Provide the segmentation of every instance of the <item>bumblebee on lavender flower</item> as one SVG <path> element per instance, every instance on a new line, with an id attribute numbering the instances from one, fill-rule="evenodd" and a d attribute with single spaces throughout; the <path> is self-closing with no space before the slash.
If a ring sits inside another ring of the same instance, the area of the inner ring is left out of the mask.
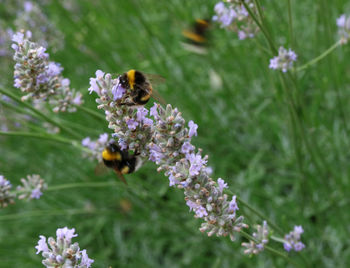
<path id="1" fill-rule="evenodd" d="M 120 180 L 127 184 L 125 179 L 123 175 L 125 174 L 129 174 L 138 170 L 142 166 L 142 161 L 137 152 L 136 151 L 133 155 L 129 155 L 128 151 L 122 150 L 118 145 L 111 141 L 102 152 L 102 159 L 105 166 L 114 170 Z"/>
<path id="2" fill-rule="evenodd" d="M 162 83 L 166 80 L 164 78 L 158 75 L 150 74 L 146 74 L 142 72 L 137 70 L 131 69 L 118 77 L 120 85 L 125 89 L 130 91 L 131 93 L 127 101 L 120 105 L 136 106 L 145 105 L 149 100 L 151 96 L 155 99 L 161 103 L 165 104 L 165 102 L 155 90 L 153 89 L 152 84 L 158 83 Z"/>

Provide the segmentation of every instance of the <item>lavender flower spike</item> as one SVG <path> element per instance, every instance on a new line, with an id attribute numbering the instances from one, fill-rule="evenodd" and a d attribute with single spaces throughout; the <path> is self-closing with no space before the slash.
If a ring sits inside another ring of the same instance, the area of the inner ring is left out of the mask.
<path id="1" fill-rule="evenodd" d="M 22 100 L 29 100 L 27 99 L 46 101 L 50 103 L 53 107 L 53 112 L 75 112 L 76 108 L 75 105 L 82 105 L 82 96 L 79 92 L 77 93 L 69 87 L 69 79 L 63 77 L 61 73 L 63 69 L 59 64 L 49 61 L 49 55 L 45 52 L 46 49 L 33 42 L 29 41 L 29 37 L 20 32 L 19 32 L 14 35 L 12 39 L 15 43 L 11 46 L 15 51 L 14 59 L 16 63 L 15 65 L 14 78 L 14 86 L 20 89 L 26 95 L 22 97 Z"/>
<path id="2" fill-rule="evenodd" d="M 115 99 L 112 91 L 118 83 L 118 79 L 113 79 L 109 73 L 92 79 L 99 90 L 94 90 L 100 97 L 96 100 L 99 109 L 104 109 L 109 126 L 115 132 L 112 136 L 118 138 L 120 143 L 128 149 L 137 152 L 144 158 L 155 162 L 159 166 L 158 171 L 164 171 L 169 178 L 169 186 L 176 186 L 184 190 L 186 204 L 195 212 L 195 217 L 205 220 L 200 229 L 203 232 L 207 231 L 208 235 L 227 236 L 234 240 L 234 233 L 248 226 L 243 223 L 243 217 L 235 215 L 238 207 L 234 196 L 230 202 L 222 190 L 228 186 L 222 179 L 216 182 L 211 178 L 207 166 L 208 156 L 202 156 L 202 151 L 195 148 L 191 143 L 191 138 L 196 135 L 198 126 L 192 121 L 188 124 L 189 128 L 186 127 L 186 122 L 177 108 L 173 108 L 169 104 L 166 109 L 155 103 L 150 110 L 150 115 L 153 119 L 149 118 L 149 111 L 145 108 L 135 108 L 122 105 L 123 100 L 130 97 L 131 92 L 125 91 L 121 99 Z"/>
<path id="3" fill-rule="evenodd" d="M 56 232 L 56 241 L 53 237 L 49 237 L 46 242 L 46 236 L 39 235 L 40 239 L 37 246 L 35 247 L 37 251 L 36 254 L 39 254 L 41 251 L 44 258 L 42 262 L 45 267 L 52 267 L 63 268 L 67 267 L 78 268 L 89 268 L 94 261 L 91 259 L 89 259 L 85 249 L 81 251 L 78 243 L 72 244 L 72 238 L 79 236 L 75 232 L 75 228 L 69 229 L 65 227 L 63 228 L 58 228 Z"/>

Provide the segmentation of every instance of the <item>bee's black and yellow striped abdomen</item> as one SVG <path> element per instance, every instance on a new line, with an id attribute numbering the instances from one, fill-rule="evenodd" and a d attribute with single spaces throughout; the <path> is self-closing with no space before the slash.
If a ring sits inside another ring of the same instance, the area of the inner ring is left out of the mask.
<path id="1" fill-rule="evenodd" d="M 183 36 L 187 39 L 187 41 L 195 45 L 204 45 L 207 41 L 207 32 L 210 25 L 208 20 L 198 19 L 197 18 L 191 30 L 185 30 L 182 32 Z"/>

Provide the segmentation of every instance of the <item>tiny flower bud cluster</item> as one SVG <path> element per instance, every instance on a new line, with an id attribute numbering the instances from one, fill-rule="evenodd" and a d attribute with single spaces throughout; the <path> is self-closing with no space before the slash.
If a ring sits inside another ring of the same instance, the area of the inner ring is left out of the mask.
<path id="1" fill-rule="evenodd" d="M 47 17 L 43 12 L 39 5 L 35 2 L 29 1 L 25 1 L 23 4 L 23 9 L 16 14 L 16 18 L 14 24 L 18 30 L 24 29 L 29 30 L 33 33 L 33 38 L 38 41 L 38 44 L 44 47 L 48 47 L 50 45 L 53 51 L 61 50 L 64 46 L 64 36 Z"/>
<path id="2" fill-rule="evenodd" d="M 148 153 L 146 146 L 147 142 L 151 139 L 153 132 L 153 120 L 147 118 L 148 112 L 147 108 L 141 107 L 135 108 L 122 104 L 126 102 L 130 95 L 128 90 L 124 89 L 120 84 L 118 78 L 113 80 L 111 74 L 106 74 L 99 70 L 96 73 L 96 78 L 90 78 L 90 84 L 89 93 L 95 92 L 100 96 L 96 100 L 99 109 L 105 109 L 106 119 L 109 123 L 108 127 L 114 130 L 113 137 L 118 138 L 118 143 L 122 150 L 130 150 L 137 151 L 143 159 Z"/>
<path id="3" fill-rule="evenodd" d="M 297 60 L 297 56 L 295 52 L 290 49 L 288 50 L 280 46 L 278 56 L 274 57 L 275 58 L 270 59 L 270 63 L 269 68 L 277 70 L 279 69 L 283 71 L 284 72 L 288 72 L 286 71 L 293 68 L 293 62 Z"/>
<path id="4" fill-rule="evenodd" d="M 257 224 L 256 228 L 257 232 L 255 232 L 251 235 L 255 238 L 256 241 L 254 241 L 250 240 L 249 243 L 242 243 L 242 246 L 247 248 L 244 251 L 245 254 L 253 254 L 257 255 L 258 254 L 262 251 L 264 250 L 264 246 L 268 243 L 268 238 L 269 232 L 268 227 L 266 221 L 264 221 L 262 226 Z"/>
<path id="5" fill-rule="evenodd" d="M 303 226 L 294 226 L 294 230 L 289 233 L 290 234 L 285 235 L 284 239 L 285 241 L 284 245 L 284 249 L 289 252 L 291 250 L 297 251 L 301 251 L 306 246 L 299 240 L 301 239 L 301 235 L 304 231 L 302 227 Z"/>
<path id="6" fill-rule="evenodd" d="M 228 236 L 234 241 L 234 233 L 248 226 L 243 223 L 243 217 L 235 215 L 238 208 L 235 195 L 230 201 L 227 195 L 222 192 L 228 185 L 220 178 L 217 183 L 210 177 L 209 170 L 206 165 L 208 156 L 202 157 L 201 150 L 197 150 L 191 143 L 191 138 L 197 135 L 197 125 L 191 120 L 186 128 L 186 123 L 177 108 L 173 109 L 170 104 L 165 109 L 156 103 L 150 110 L 150 114 L 154 119 L 147 118 L 149 112 L 145 107 L 137 108 L 124 105 L 122 101 L 130 97 L 127 91 L 118 89 L 120 87 L 118 79 L 112 79 L 110 74 L 105 74 L 101 71 L 96 71 L 96 78 L 90 78 L 90 92 L 96 92 L 100 97 L 96 100 L 99 108 L 105 110 L 109 127 L 114 130 L 116 136 L 119 140 L 119 145 L 124 149 L 134 150 L 159 165 L 158 171 L 164 171 L 170 182 L 170 186 L 175 186 L 184 189 L 186 203 L 195 213 L 195 217 L 205 219 L 200 229 L 202 232 L 206 231 L 209 235 Z"/>
<path id="7" fill-rule="evenodd" d="M 258 27 L 257 26 L 240 0 L 233 0 L 229 1 L 225 1 L 229 3 L 219 2 L 215 5 L 214 10 L 216 14 L 212 19 L 220 24 L 222 28 L 228 29 L 237 33 L 240 40 L 243 40 L 247 38 L 253 38 L 258 31 Z M 255 11 L 255 5 L 249 0 L 244 0 L 245 2 L 254 13 Z"/>
<path id="8" fill-rule="evenodd" d="M 3 175 L 0 175 L 0 207 L 5 208 L 3 207 L 7 207 L 9 204 L 13 204 L 14 202 L 15 194 L 11 192 L 12 185 L 11 185 L 10 181 L 6 179 Z"/>
<path id="9" fill-rule="evenodd" d="M 32 174 L 34 175 L 27 175 L 27 179 L 22 178 L 21 181 L 23 185 L 24 186 L 19 186 L 16 188 L 19 195 L 18 198 L 21 199 L 25 199 L 30 200 L 35 199 L 39 199 L 43 193 L 41 191 L 47 189 L 47 186 L 45 182 L 40 176 L 41 175 Z"/>
<path id="10" fill-rule="evenodd" d="M 14 35 L 12 39 L 16 44 L 13 44 L 12 47 L 15 51 L 14 59 L 16 63 L 15 65 L 14 78 L 15 78 L 14 85 L 27 95 L 23 96 L 21 100 L 34 99 L 39 99 L 43 101 L 49 101 L 50 104 L 54 106 L 53 111 L 56 112 L 72 112 L 76 111 L 76 107 L 73 105 L 82 105 L 82 97 L 81 93 L 71 90 L 69 86 L 70 82 L 69 79 L 63 77 L 61 73 L 63 69 L 59 64 L 49 61 L 49 55 L 45 51 L 46 49 L 28 40 L 32 34 L 29 31 L 25 37 L 23 33 L 19 32 Z"/>
<path id="11" fill-rule="evenodd" d="M 82 140 L 82 145 L 90 150 L 88 151 L 90 152 L 84 152 L 84 157 L 86 157 L 90 159 L 91 160 L 98 160 L 98 162 L 102 162 L 102 152 L 108 144 L 110 140 L 107 133 L 104 133 L 100 135 L 98 140 L 94 141 L 89 138 L 91 137 L 87 137 Z"/>
<path id="12" fill-rule="evenodd" d="M 46 236 L 39 235 L 40 239 L 37 246 L 35 247 L 37 250 L 36 254 L 39 254 L 41 251 L 44 258 L 42 262 L 45 267 L 50 267 L 63 268 L 67 267 L 76 268 L 89 268 L 94 261 L 95 260 L 89 259 L 85 249 L 81 251 L 79 245 L 76 241 L 73 245 L 72 242 L 72 238 L 78 236 L 75 232 L 75 228 L 69 229 L 66 227 L 62 228 L 58 228 L 56 232 L 56 241 L 53 237 L 49 237 L 46 242 Z"/>
<path id="13" fill-rule="evenodd" d="M 341 39 L 341 43 L 343 44 L 346 44 L 350 38 L 350 17 L 348 17 L 344 14 L 337 19 L 337 25 L 339 29 L 338 30 Z"/>

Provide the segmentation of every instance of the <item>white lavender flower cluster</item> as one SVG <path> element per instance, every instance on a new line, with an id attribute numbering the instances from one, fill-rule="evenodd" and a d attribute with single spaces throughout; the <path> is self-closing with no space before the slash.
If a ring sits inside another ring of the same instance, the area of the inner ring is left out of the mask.
<path id="1" fill-rule="evenodd" d="M 188 125 L 189 129 L 185 125 L 185 121 L 178 110 L 172 108 L 170 104 L 165 109 L 156 103 L 151 109 L 150 114 L 155 120 L 148 118 L 148 111 L 145 107 L 135 108 L 122 105 L 122 100 L 129 97 L 125 89 L 120 89 L 119 79 L 112 79 L 110 74 L 105 74 L 100 71 L 96 71 L 96 78 L 90 78 L 90 92 L 96 92 L 100 97 L 96 100 L 99 109 L 104 109 L 106 113 L 106 118 L 109 123 L 109 127 L 114 130 L 115 134 L 122 148 L 136 151 L 141 154 L 144 158 L 148 157 L 159 166 L 158 171 L 164 171 L 169 178 L 170 184 L 184 189 L 186 203 L 195 213 L 197 217 L 205 220 L 200 229 L 202 232 L 206 231 L 209 235 L 228 236 L 234 241 L 234 232 L 248 226 L 243 223 L 243 217 L 235 215 L 238 208 L 235 196 L 228 200 L 228 196 L 222 192 L 228 185 L 220 178 L 217 183 L 211 178 L 209 170 L 206 166 L 208 156 L 202 157 L 201 150 L 196 151 L 195 147 L 190 143 L 193 136 L 197 135 L 197 125 L 191 120 Z"/>
<path id="2" fill-rule="evenodd" d="M 299 240 L 301 239 L 301 235 L 304 231 L 302 227 L 303 226 L 294 226 L 294 229 L 289 234 L 285 235 L 284 239 L 285 241 L 284 245 L 284 249 L 289 252 L 291 250 L 297 251 L 301 251 L 306 246 Z"/>
<path id="3" fill-rule="evenodd" d="M 344 44 L 346 44 L 350 38 L 350 17 L 348 17 L 344 14 L 342 14 L 337 20 L 338 31 L 341 39 L 341 43 Z"/>
<path id="4" fill-rule="evenodd" d="M 34 174 L 32 175 L 27 175 L 27 178 L 21 178 L 22 186 L 19 186 L 15 189 L 17 189 L 18 197 L 20 199 L 28 199 L 26 200 L 38 199 L 43 195 L 42 191 L 47 189 L 47 185 L 44 180 L 39 176 L 41 175 Z"/>
<path id="5" fill-rule="evenodd" d="M 89 151 L 83 153 L 83 157 L 89 158 L 91 160 L 97 160 L 98 162 L 102 162 L 102 152 L 108 144 L 110 140 L 107 133 L 104 133 L 99 136 L 99 139 L 95 140 L 91 140 L 91 138 L 87 137 L 82 140 L 82 146 L 83 146 L 89 149 Z"/>
<path id="6" fill-rule="evenodd" d="M 16 195 L 11 191 L 12 186 L 9 180 L 8 180 L 2 175 L 0 175 L 0 207 L 5 208 L 3 207 L 7 207 L 9 204 L 13 204 Z"/>
<path id="7" fill-rule="evenodd" d="M 118 138 L 118 143 L 122 150 L 130 150 L 137 151 L 143 159 L 148 155 L 146 148 L 147 143 L 151 138 L 153 131 L 153 120 L 146 117 L 148 114 L 148 110 L 143 107 L 136 108 L 132 108 L 126 105 L 120 105 L 123 103 L 128 102 L 129 91 L 120 86 L 119 79 L 112 79 L 111 75 L 98 70 L 96 73 L 96 78 L 90 78 L 90 86 L 89 91 L 90 93 L 95 92 L 100 96 L 96 101 L 99 109 L 104 109 L 106 115 L 106 119 L 109 123 L 108 127 L 114 130 L 113 137 Z"/>
<path id="8" fill-rule="evenodd" d="M 269 68 L 277 70 L 282 70 L 282 72 L 286 72 L 291 69 L 293 68 L 293 62 L 297 60 L 297 56 L 295 52 L 290 49 L 288 50 L 282 47 L 280 47 L 278 52 L 278 56 L 274 57 L 275 58 L 270 59 L 270 63 Z"/>
<path id="9" fill-rule="evenodd" d="M 240 40 L 243 40 L 247 38 L 253 38 L 258 31 L 258 27 L 257 26 L 240 0 L 227 0 L 226 3 L 222 2 L 219 2 L 215 5 L 214 10 L 216 14 L 211 20 L 218 22 L 221 26 L 223 28 L 233 31 L 237 33 Z M 255 5 L 249 0 L 244 0 L 251 10 L 256 11 Z"/>
<path id="10" fill-rule="evenodd" d="M 16 192 L 12 190 L 12 186 L 9 180 L 8 180 L 2 175 L 0 175 L 0 207 L 6 207 L 10 204 L 14 204 L 16 196 L 20 199 L 27 199 L 28 201 L 34 199 L 38 199 L 42 196 L 42 191 L 46 189 L 47 186 L 42 178 L 38 175 L 32 174 L 34 175 L 27 175 L 27 179 L 22 178 L 21 181 L 23 185 L 16 188 Z"/>
<path id="11" fill-rule="evenodd" d="M 250 240 L 249 243 L 242 243 L 242 246 L 247 248 L 244 251 L 245 254 L 249 254 L 249 255 L 253 254 L 256 255 L 263 251 L 264 250 L 264 246 L 269 242 L 268 237 L 269 233 L 268 226 L 266 221 L 263 221 L 263 225 L 256 225 L 256 227 L 255 227 L 257 231 L 252 234 L 256 241 Z"/>
<path id="12" fill-rule="evenodd" d="M 22 32 L 19 32 L 14 35 L 12 40 L 16 43 L 11 45 L 15 52 L 14 59 L 16 63 L 15 65 L 14 78 L 15 78 L 14 85 L 17 88 L 28 95 L 23 96 L 21 100 L 35 99 L 49 102 L 53 107 L 53 112 L 72 112 L 76 111 L 75 105 L 82 105 L 82 94 L 70 89 L 69 85 L 70 83 L 69 79 L 63 77 L 61 73 L 63 69 L 59 64 L 49 61 L 49 55 L 45 52 L 45 48 L 35 43 L 28 40 L 31 36 L 31 32 L 27 32 L 25 37 Z"/>
<path id="13" fill-rule="evenodd" d="M 50 237 L 46 240 L 46 236 L 40 235 L 40 239 L 37 246 L 35 247 L 37 250 L 36 254 L 39 254 L 41 251 L 44 258 L 42 262 L 45 267 L 66 268 L 89 268 L 94 261 L 87 256 L 86 250 L 80 250 L 79 244 L 76 242 L 72 244 L 72 238 L 78 236 L 75 232 L 75 228 L 69 229 L 66 227 L 62 228 L 58 228 L 56 232 L 57 239 Z"/>

